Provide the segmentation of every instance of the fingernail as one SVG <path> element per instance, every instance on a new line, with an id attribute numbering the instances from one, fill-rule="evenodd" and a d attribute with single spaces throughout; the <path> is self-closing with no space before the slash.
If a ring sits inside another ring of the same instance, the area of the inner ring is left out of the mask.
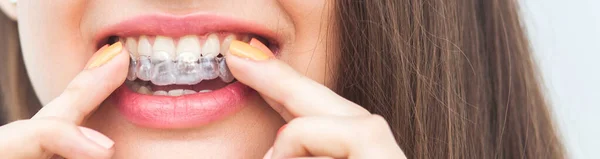
<path id="1" fill-rule="evenodd" d="M 273 149 L 274 148 L 270 148 L 263 158 L 264 159 L 272 159 Z"/>
<path id="2" fill-rule="evenodd" d="M 100 66 L 106 63 L 112 59 L 116 56 L 122 51 L 123 47 L 122 43 L 121 42 L 117 42 L 104 49 L 103 49 L 92 58 L 86 68 L 89 69 L 95 68 Z"/>
<path id="3" fill-rule="evenodd" d="M 273 54 L 271 50 L 264 44 L 255 38 L 252 38 L 249 44 L 250 45 L 264 52 L 270 56 L 273 56 Z"/>
<path id="4" fill-rule="evenodd" d="M 239 57 L 251 59 L 257 61 L 262 61 L 268 59 L 274 55 L 271 51 L 266 52 L 256 47 L 250 45 L 241 41 L 233 40 L 235 41 L 232 41 L 229 49 L 230 53 L 234 55 Z"/>
<path id="5" fill-rule="evenodd" d="M 287 124 L 284 125 L 278 130 L 277 135 L 279 135 L 287 126 Z"/>
<path id="6" fill-rule="evenodd" d="M 113 141 L 104 135 L 94 130 L 87 128 L 83 127 L 79 127 L 80 131 L 89 139 L 101 146 L 107 149 L 109 149 L 113 147 L 114 143 L 114 141 Z"/>

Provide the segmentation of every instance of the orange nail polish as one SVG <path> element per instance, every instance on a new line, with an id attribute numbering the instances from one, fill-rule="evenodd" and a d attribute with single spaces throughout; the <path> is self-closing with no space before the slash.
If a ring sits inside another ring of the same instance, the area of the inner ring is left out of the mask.
<path id="1" fill-rule="evenodd" d="M 123 47 L 122 43 L 121 42 L 117 42 L 106 48 L 101 49 L 98 53 L 95 54 L 89 62 L 86 68 L 89 69 L 95 68 L 100 66 L 106 63 L 112 59 L 116 56 L 122 51 Z"/>
<path id="2" fill-rule="evenodd" d="M 241 41 L 233 40 L 235 41 L 232 41 L 229 49 L 230 53 L 236 56 L 244 58 L 248 58 L 253 60 L 260 61 L 268 59 L 274 55 L 269 51 L 270 52 L 265 52 L 259 49 Z"/>

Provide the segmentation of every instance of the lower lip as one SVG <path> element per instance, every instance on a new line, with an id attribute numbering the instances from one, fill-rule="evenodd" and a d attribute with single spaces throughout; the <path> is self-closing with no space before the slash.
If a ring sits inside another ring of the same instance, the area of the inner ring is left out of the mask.
<path id="1" fill-rule="evenodd" d="M 240 110 L 245 106 L 242 103 L 252 90 L 247 86 L 238 82 L 235 82 L 215 91 L 206 93 L 200 93 L 175 97 L 169 96 L 157 96 L 141 94 L 134 92 L 124 85 L 117 89 L 111 98 L 115 101 L 119 110 L 128 120 L 137 125 L 145 127 L 166 129 L 164 128 L 188 128 L 201 126 L 223 118 Z"/>

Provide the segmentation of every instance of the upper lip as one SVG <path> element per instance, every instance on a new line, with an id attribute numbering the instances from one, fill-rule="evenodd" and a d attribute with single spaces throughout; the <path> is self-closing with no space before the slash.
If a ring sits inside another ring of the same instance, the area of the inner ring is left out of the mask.
<path id="1" fill-rule="evenodd" d="M 98 33 L 94 36 L 93 40 L 98 49 L 105 44 L 108 37 L 113 36 L 123 37 L 145 35 L 157 35 L 173 37 L 179 37 L 192 34 L 195 35 L 203 35 L 208 33 L 217 32 L 248 33 L 265 38 L 270 43 L 274 45 L 279 44 L 280 37 L 273 31 L 268 29 L 263 25 L 251 22 L 223 16 L 204 14 L 193 14 L 181 16 L 158 14 L 152 15 L 144 15 L 131 18 L 104 28 L 100 29 Z"/>

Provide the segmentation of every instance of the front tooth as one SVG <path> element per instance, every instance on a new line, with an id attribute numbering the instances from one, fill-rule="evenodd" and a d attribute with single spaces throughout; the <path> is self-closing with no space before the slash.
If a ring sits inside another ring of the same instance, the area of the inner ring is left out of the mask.
<path id="1" fill-rule="evenodd" d="M 176 51 L 178 55 L 184 53 L 190 53 L 195 56 L 198 57 L 202 56 L 201 55 L 201 52 L 200 43 L 196 35 L 189 35 L 181 38 L 180 39 L 178 43 Z"/>
<path id="2" fill-rule="evenodd" d="M 206 40 L 205 43 L 202 48 L 202 56 L 205 57 L 213 58 L 217 56 L 220 52 L 220 45 L 219 38 L 217 34 L 210 34 Z"/>
<path id="3" fill-rule="evenodd" d="M 136 91 L 141 94 L 147 94 L 145 95 L 150 94 L 152 93 L 152 92 L 150 88 L 146 86 L 142 86 Z"/>
<path id="4" fill-rule="evenodd" d="M 176 70 L 176 84 L 186 84 L 191 85 L 199 83 L 202 79 L 197 77 L 198 71 L 197 67 L 198 63 L 198 59 L 201 55 L 201 50 L 199 42 L 197 37 L 193 35 L 182 37 L 179 41 L 177 48 Z"/>
<path id="5" fill-rule="evenodd" d="M 126 47 L 130 54 L 131 55 L 135 58 L 135 57 L 139 56 L 138 51 L 138 47 L 137 45 L 138 43 L 134 38 L 130 37 L 128 38 L 126 38 L 126 42 L 125 42 Z"/>
<path id="6" fill-rule="evenodd" d="M 209 80 L 217 78 L 219 76 L 219 72 L 218 68 L 219 66 L 215 58 L 202 57 L 201 59 L 200 57 L 200 62 L 198 68 L 200 70 L 196 77 L 198 77 L 205 80 Z"/>
<path id="7" fill-rule="evenodd" d="M 179 96 L 183 95 L 184 91 L 183 89 L 175 89 L 177 90 L 172 90 L 168 92 L 168 95 L 171 96 Z"/>
<path id="8" fill-rule="evenodd" d="M 228 35 L 223 41 L 221 45 L 221 54 L 225 55 L 228 51 L 231 43 L 232 41 L 237 39 L 236 35 L 232 34 L 230 35 Z"/>
<path id="9" fill-rule="evenodd" d="M 199 71 L 198 60 L 198 56 L 193 55 L 190 53 L 185 52 L 179 54 L 175 65 L 176 82 L 175 84 L 186 84 L 191 85 L 196 84 L 202 81 L 202 78 L 198 76 Z"/>
<path id="10" fill-rule="evenodd" d="M 169 94 L 165 91 L 156 91 L 152 94 L 155 95 L 165 96 Z"/>
<path id="11" fill-rule="evenodd" d="M 175 54 L 175 48 L 174 43 L 172 38 L 168 37 L 161 36 L 157 36 L 154 43 L 153 49 L 152 62 L 154 66 L 154 73 L 156 74 L 155 78 L 151 80 L 153 84 L 160 85 L 167 85 L 176 82 L 176 70 L 175 65 L 173 62 Z"/>
<path id="12" fill-rule="evenodd" d="M 157 36 L 154 42 L 153 49 L 153 53 L 152 55 L 153 59 L 160 60 L 170 60 L 174 59 L 175 55 L 175 48 L 173 39 L 169 37 L 159 36 Z"/>
<path id="13" fill-rule="evenodd" d="M 154 63 L 154 68 L 153 72 L 155 73 L 155 77 L 151 80 L 153 84 L 161 86 L 172 84 L 176 82 L 177 78 L 177 71 L 176 64 L 174 63 L 170 60 L 165 60 L 165 61 Z"/>
<path id="14" fill-rule="evenodd" d="M 191 90 L 184 90 L 183 93 L 184 95 L 195 94 L 198 92 Z"/>
<path id="15" fill-rule="evenodd" d="M 136 65 L 138 65 L 135 67 L 136 71 L 137 72 L 135 72 L 138 78 L 143 80 L 146 81 L 153 80 L 151 79 L 155 78 L 156 74 L 154 71 L 153 65 L 149 56 L 140 56 Z"/>
<path id="16" fill-rule="evenodd" d="M 151 56 L 152 54 L 152 46 L 149 41 L 147 37 L 148 36 L 140 36 L 137 47 L 137 53 L 140 55 L 147 56 Z"/>

